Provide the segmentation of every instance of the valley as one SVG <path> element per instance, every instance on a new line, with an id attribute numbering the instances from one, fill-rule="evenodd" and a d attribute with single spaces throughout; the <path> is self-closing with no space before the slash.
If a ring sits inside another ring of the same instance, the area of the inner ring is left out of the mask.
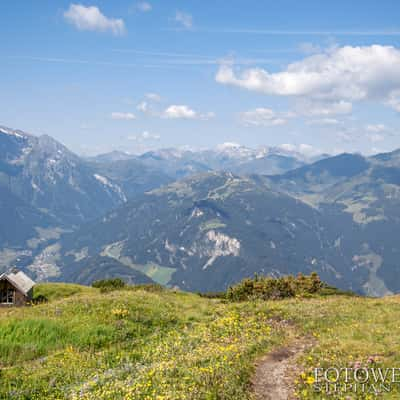
<path id="1" fill-rule="evenodd" d="M 38 137 L 3 127 L 0 131 L 0 189 L 3 193 L 0 209 L 3 222 L 12 217 L 17 232 L 7 228 L 11 223 L 5 222 L 0 245 L 0 267 L 3 271 L 14 265 L 26 271 L 39 281 L 67 281 L 88 284 L 97 279 L 120 276 L 130 283 L 156 283 L 191 291 L 219 291 L 244 278 L 256 274 L 278 276 L 316 271 L 326 281 L 335 286 L 374 296 L 400 292 L 400 281 L 396 278 L 399 268 L 396 238 L 400 232 L 400 161 L 397 151 L 368 157 L 355 154 L 325 155 L 311 159 L 276 148 L 249 149 L 239 145 L 227 144 L 213 150 L 196 151 L 169 149 L 137 155 L 116 152 L 87 159 L 77 156 L 50 137 Z"/>

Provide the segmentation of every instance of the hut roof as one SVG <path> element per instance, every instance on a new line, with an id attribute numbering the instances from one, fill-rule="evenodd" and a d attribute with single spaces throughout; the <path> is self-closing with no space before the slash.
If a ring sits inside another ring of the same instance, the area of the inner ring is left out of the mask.
<path id="1" fill-rule="evenodd" d="M 0 280 L 5 279 L 7 280 L 25 295 L 29 294 L 28 293 L 32 288 L 35 284 L 35 282 L 28 277 L 24 272 L 20 271 L 16 272 L 5 273 L 0 275 Z"/>

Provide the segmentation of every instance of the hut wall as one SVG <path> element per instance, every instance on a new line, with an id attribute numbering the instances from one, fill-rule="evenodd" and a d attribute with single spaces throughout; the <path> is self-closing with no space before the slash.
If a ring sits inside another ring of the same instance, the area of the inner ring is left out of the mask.
<path id="1" fill-rule="evenodd" d="M 26 304 L 29 300 L 25 295 L 18 290 L 10 283 L 6 280 L 0 280 L 0 307 L 15 306 L 22 306 Z"/>

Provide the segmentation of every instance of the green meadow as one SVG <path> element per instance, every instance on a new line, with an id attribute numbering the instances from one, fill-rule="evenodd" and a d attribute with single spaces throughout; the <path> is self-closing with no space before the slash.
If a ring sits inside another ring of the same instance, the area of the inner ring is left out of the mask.
<path id="1" fill-rule="evenodd" d="M 211 299 L 192 294 L 153 287 L 131 287 L 109 292 L 77 285 L 59 284 L 41 284 L 36 287 L 35 296 L 43 295 L 49 302 L 22 308 L 0 308 L 0 399 L 152 399 L 164 400 L 211 399 L 252 399 L 251 379 L 257 358 L 281 346 L 288 345 L 294 338 L 312 337 L 314 345 L 299 358 L 299 375 L 293 377 L 297 397 L 302 399 L 355 398 L 365 399 L 374 398 L 371 394 L 329 397 L 313 392 L 313 367 L 346 366 L 355 362 L 363 363 L 372 357 L 375 364 L 384 367 L 396 367 L 400 365 L 400 297 L 394 296 L 380 299 L 366 298 L 343 295 L 299 297 L 280 300 L 253 300 L 230 302 L 224 299 Z M 394 389 L 379 398 L 399 399 L 399 392 Z"/>

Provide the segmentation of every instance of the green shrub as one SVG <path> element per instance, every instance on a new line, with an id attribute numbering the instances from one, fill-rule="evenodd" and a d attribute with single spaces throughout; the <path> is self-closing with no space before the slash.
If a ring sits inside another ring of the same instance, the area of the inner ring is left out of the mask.
<path id="1" fill-rule="evenodd" d="M 49 301 L 47 297 L 45 295 L 41 294 L 38 295 L 33 297 L 32 302 L 34 304 L 40 304 L 47 303 Z"/>
<path id="2" fill-rule="evenodd" d="M 129 286 L 129 289 L 132 290 L 143 290 L 147 292 L 151 292 L 156 293 L 163 292 L 166 290 L 165 287 L 159 284 L 155 283 L 152 283 L 148 284 L 141 284 Z"/>
<path id="3" fill-rule="evenodd" d="M 299 273 L 297 277 L 290 275 L 277 278 L 267 277 L 259 277 L 257 274 L 253 279 L 247 278 L 227 290 L 226 298 L 231 301 L 242 301 L 256 299 L 263 299 L 263 300 L 288 298 L 297 296 L 304 297 L 309 297 L 318 294 L 326 293 L 327 284 L 323 283 L 317 273 L 314 272 L 307 276 Z"/>
<path id="4" fill-rule="evenodd" d="M 200 297 L 212 299 L 226 299 L 226 292 L 198 292 L 198 294 Z"/>
<path id="5" fill-rule="evenodd" d="M 92 284 L 92 287 L 100 289 L 101 292 L 107 292 L 122 289 L 126 287 L 126 284 L 122 279 L 118 278 L 113 278 L 111 279 L 106 279 L 94 281 Z"/>

